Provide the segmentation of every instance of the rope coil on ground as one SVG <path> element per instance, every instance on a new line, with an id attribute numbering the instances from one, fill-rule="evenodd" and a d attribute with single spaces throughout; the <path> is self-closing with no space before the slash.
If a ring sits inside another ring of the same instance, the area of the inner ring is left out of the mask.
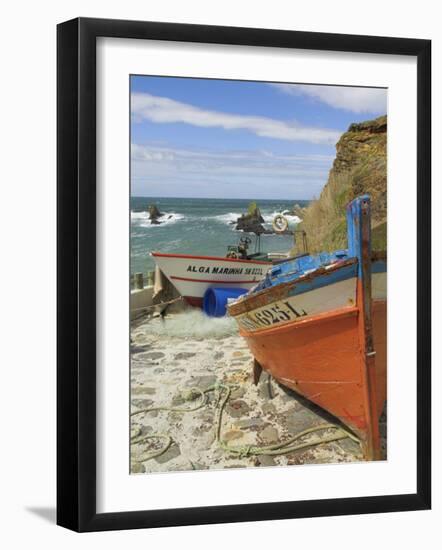
<path id="1" fill-rule="evenodd" d="M 137 438 L 141 433 L 141 429 L 138 427 L 138 431 L 135 436 L 131 436 L 131 445 L 139 444 L 151 439 L 166 439 L 166 444 L 160 449 L 138 458 L 137 458 L 136 462 L 144 462 L 159 456 L 165 453 L 173 443 L 172 439 L 169 435 L 165 434 L 159 434 L 145 435 L 137 439 Z"/>
<path id="2" fill-rule="evenodd" d="M 307 429 L 297 434 L 285 442 L 260 447 L 251 445 L 231 447 L 221 438 L 222 414 L 223 410 L 228 401 L 231 391 L 230 387 L 223 384 L 217 386 L 226 390 L 225 395 L 221 403 L 217 426 L 217 440 L 221 448 L 225 451 L 240 457 L 267 455 L 274 456 L 290 453 L 303 448 L 348 438 L 354 439 L 352 440 L 359 442 L 357 438 L 339 426 L 332 424 L 325 424 Z M 293 443 L 307 434 L 328 429 L 334 429 L 339 432 L 334 435 L 326 436 L 315 441 L 309 441 L 297 444 Z"/>
<path id="3" fill-rule="evenodd" d="M 228 453 L 242 458 L 250 456 L 259 456 L 263 455 L 276 456 L 293 452 L 305 448 L 349 438 L 356 442 L 361 443 L 355 436 L 340 426 L 328 423 L 313 427 L 300 432 L 286 441 L 266 446 L 247 445 L 232 447 L 222 438 L 222 421 L 224 409 L 230 397 L 232 387 L 219 382 L 203 390 L 196 387 L 191 388 L 184 394 L 180 395 L 187 401 L 193 401 L 200 397 L 199 403 L 193 407 L 171 407 L 161 406 L 144 408 L 131 413 L 130 417 L 153 411 L 166 411 L 184 413 L 197 411 L 207 404 L 207 393 L 214 391 L 216 397 L 215 408 L 219 408 L 218 416 L 216 424 L 216 440 L 221 449 Z M 151 434 L 140 437 L 141 428 L 137 428 L 135 435 L 131 435 L 131 445 L 136 445 L 151 439 L 166 439 L 166 444 L 160 449 L 136 459 L 135 462 L 143 462 L 159 456 L 166 452 L 173 443 L 173 439 L 167 434 Z M 312 433 L 325 430 L 336 430 L 335 434 L 325 435 L 314 440 L 298 442 L 303 437 Z"/>

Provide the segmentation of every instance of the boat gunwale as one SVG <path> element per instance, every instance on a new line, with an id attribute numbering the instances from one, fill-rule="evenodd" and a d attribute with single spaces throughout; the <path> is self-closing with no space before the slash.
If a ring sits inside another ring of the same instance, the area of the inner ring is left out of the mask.
<path id="1" fill-rule="evenodd" d="M 293 319 L 287 322 L 273 326 L 260 328 L 253 331 L 249 331 L 241 327 L 239 332 L 242 337 L 251 338 L 265 336 L 272 336 L 276 331 L 280 334 L 295 329 L 297 330 L 308 327 L 315 323 L 320 324 L 342 318 L 349 317 L 358 316 L 359 312 L 358 306 L 348 306 L 339 308 L 305 317 L 306 318 Z"/>
<path id="2" fill-rule="evenodd" d="M 237 258 L 231 258 L 216 256 L 203 256 L 193 255 L 174 253 L 164 253 L 153 251 L 149 254 L 154 257 L 161 257 L 183 259 L 195 259 L 202 260 L 223 261 L 241 263 L 249 264 L 253 263 L 271 266 L 274 263 L 270 261 L 255 260 L 251 259 Z"/>
<path id="3" fill-rule="evenodd" d="M 249 331 L 241 327 L 239 331 L 241 336 L 247 338 L 253 338 L 259 336 L 271 336 L 276 332 L 281 333 L 295 329 L 300 329 L 308 327 L 315 323 L 320 324 L 342 318 L 360 315 L 359 314 L 359 308 L 356 304 L 352 306 L 347 306 L 320 313 L 310 315 L 307 317 L 302 317 L 298 319 L 293 319 L 288 322 L 268 327 L 263 327 L 253 331 Z M 387 300 L 377 299 L 372 299 L 372 307 L 377 309 L 387 303 Z"/>
<path id="4" fill-rule="evenodd" d="M 230 316 L 235 317 L 243 313 L 250 312 L 264 304 L 259 304 L 261 296 L 266 294 L 270 297 L 274 298 L 272 301 L 279 299 L 281 295 L 285 295 L 285 290 L 298 284 L 313 280 L 322 275 L 327 275 L 346 267 L 353 265 L 357 263 L 357 257 L 339 261 L 327 267 L 320 267 L 311 272 L 304 274 L 296 279 L 265 288 L 249 296 L 245 295 L 236 302 L 228 305 L 228 311 Z"/>

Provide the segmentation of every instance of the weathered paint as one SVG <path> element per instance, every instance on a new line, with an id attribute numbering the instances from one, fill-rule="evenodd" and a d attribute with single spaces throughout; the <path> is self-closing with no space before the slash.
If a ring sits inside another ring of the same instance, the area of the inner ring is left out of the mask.
<path id="1" fill-rule="evenodd" d="M 236 317 L 239 326 L 251 331 L 262 330 L 270 326 L 281 325 L 293 322 L 299 322 L 312 316 L 339 308 L 354 307 L 356 303 L 356 288 L 357 278 L 353 277 L 345 277 L 328 285 L 319 285 L 314 289 L 307 292 L 296 293 L 290 291 L 283 298 L 241 314 Z"/>
<path id="2" fill-rule="evenodd" d="M 241 313 L 254 310 L 255 308 L 264 306 L 276 301 L 283 299 L 288 296 L 305 293 L 322 286 L 326 286 L 334 282 L 356 276 L 356 259 L 349 259 L 333 264 L 327 268 L 322 267 L 311 273 L 307 273 L 292 281 L 282 283 L 259 291 L 255 291 L 246 295 L 229 305 L 228 309 L 230 315 L 235 316 Z"/>
<path id="3" fill-rule="evenodd" d="M 368 196 L 364 196 L 352 202 L 348 209 L 348 231 L 349 253 L 353 257 L 332 264 L 328 272 L 323 266 L 288 283 L 272 284 L 269 288 L 247 295 L 229 307 L 229 313 L 238 319 L 245 314 L 251 315 L 258 308 L 268 305 L 285 297 L 291 292 L 296 296 L 295 288 L 305 285 L 306 291 L 298 295 L 306 297 L 318 290 L 317 280 L 325 276 L 331 287 L 339 280 L 340 272 L 352 269 L 357 276 L 355 304 L 311 315 L 301 316 L 287 322 L 259 330 L 253 330 L 240 325 L 240 330 L 258 363 L 280 382 L 301 394 L 334 415 L 357 433 L 363 443 L 366 459 L 378 459 L 380 455 L 380 443 L 378 422 L 386 396 L 386 257 L 382 254 L 371 255 L 370 244 L 370 204 Z"/>
<path id="4" fill-rule="evenodd" d="M 367 429 L 364 442 L 366 456 L 370 459 L 380 459 L 379 417 L 377 411 L 377 393 L 376 366 L 372 314 L 372 288 L 371 255 L 371 222 L 370 199 L 365 195 L 351 202 L 347 208 L 347 227 L 352 227 L 352 232 L 348 236 L 349 252 L 358 258 L 358 296 L 359 318 L 359 337 L 361 344 L 362 361 L 363 371 L 362 369 L 364 396 L 364 406 L 367 423 Z"/>
<path id="5" fill-rule="evenodd" d="M 241 335 L 245 338 L 252 353 L 263 369 L 267 370 L 276 380 L 299 393 L 337 417 L 358 435 L 368 448 L 367 437 L 371 420 L 367 406 L 366 370 L 365 359 L 360 346 L 359 311 L 356 307 L 326 313 L 288 325 L 257 332 L 241 330 Z M 385 301 L 373 302 L 374 338 L 377 354 L 375 358 L 376 366 L 376 419 L 380 415 L 386 395 L 386 305 Z"/>

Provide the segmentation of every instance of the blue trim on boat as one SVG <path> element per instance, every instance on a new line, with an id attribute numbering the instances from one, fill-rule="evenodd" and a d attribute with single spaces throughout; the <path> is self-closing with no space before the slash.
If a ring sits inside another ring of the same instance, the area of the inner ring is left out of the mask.
<path id="1" fill-rule="evenodd" d="M 354 277 L 362 278 L 362 260 L 371 257 L 371 234 L 370 229 L 364 237 L 368 242 L 363 244 L 362 227 L 365 220 L 364 216 L 370 216 L 370 199 L 368 195 L 364 195 L 352 201 L 347 207 L 347 229 L 348 249 L 338 250 L 331 253 L 325 252 L 314 255 L 305 255 L 288 259 L 271 267 L 262 281 L 247 294 L 251 296 L 282 284 L 288 284 L 286 292 L 289 297 L 307 292 Z M 367 268 L 364 276 L 371 279 L 371 274 L 387 272 L 386 258 L 377 255 L 371 262 L 371 270 Z M 323 269 L 331 267 L 328 272 Z M 347 260 L 354 260 L 351 264 Z"/>
<path id="2" fill-rule="evenodd" d="M 326 267 L 331 264 L 341 260 L 350 259 L 346 250 L 340 250 L 333 253 L 324 253 L 313 256 L 306 256 L 289 260 L 272 268 L 265 277 L 253 291 L 253 293 L 284 283 L 294 282 L 307 273 L 315 270 L 321 267 Z M 381 273 L 387 270 L 385 260 L 381 259 L 372 262 L 372 273 Z"/>
<path id="3" fill-rule="evenodd" d="M 362 233 L 363 221 L 363 216 L 367 216 L 370 220 L 370 196 L 366 194 L 356 198 L 347 205 L 346 211 L 347 231 L 348 251 L 349 257 L 356 257 L 358 260 L 358 277 L 363 278 L 363 251 L 366 250 L 367 258 L 371 258 L 371 232 L 369 223 L 368 225 L 368 238 L 364 246 Z"/>
<path id="4" fill-rule="evenodd" d="M 346 280 L 353 278 L 356 278 L 358 269 L 357 263 L 355 263 L 335 270 L 329 273 L 317 274 L 311 279 L 304 281 L 294 282 L 294 286 L 288 292 L 288 296 L 294 296 L 308 292 Z"/>
<path id="5" fill-rule="evenodd" d="M 322 253 L 315 255 L 309 255 L 291 259 L 276 265 L 270 269 L 265 277 L 254 290 L 255 293 L 265 289 L 282 283 L 294 281 L 307 273 L 340 261 L 348 258 L 347 250 L 339 250 L 332 253 Z"/>

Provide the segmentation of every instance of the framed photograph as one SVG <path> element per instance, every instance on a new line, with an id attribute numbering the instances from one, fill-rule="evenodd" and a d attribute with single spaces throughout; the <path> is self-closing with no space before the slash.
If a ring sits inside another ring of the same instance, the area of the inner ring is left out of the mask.
<path id="1" fill-rule="evenodd" d="M 430 388 L 430 135 L 430 40 L 79 18 L 58 25 L 58 420 L 57 523 L 76 532 L 430 509 Z"/>

